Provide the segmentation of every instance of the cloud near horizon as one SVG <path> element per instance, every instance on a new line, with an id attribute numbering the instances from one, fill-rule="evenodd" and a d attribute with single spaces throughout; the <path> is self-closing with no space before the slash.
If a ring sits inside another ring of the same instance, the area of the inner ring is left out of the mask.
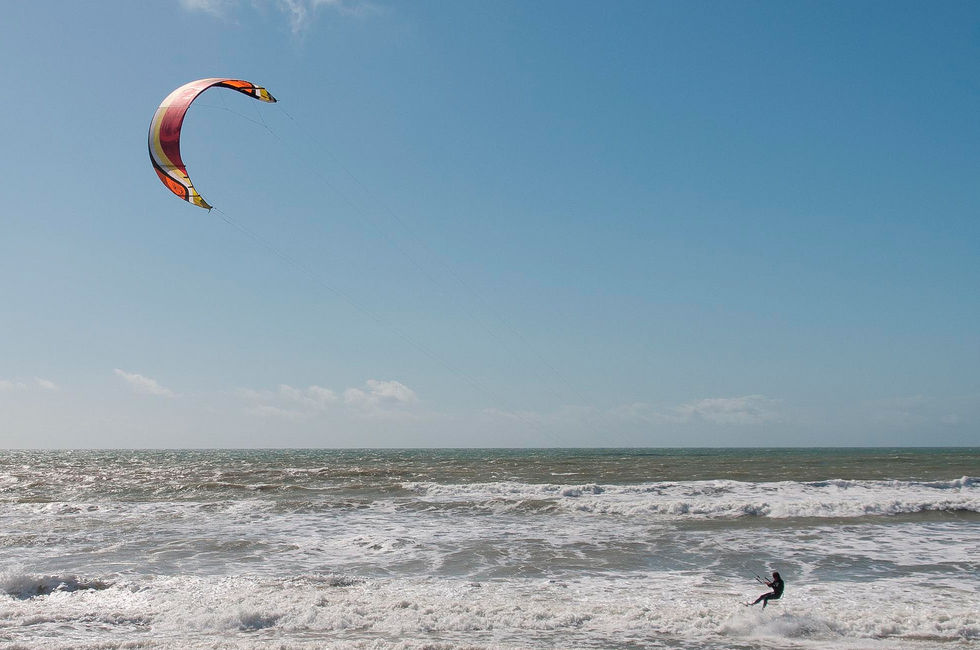
<path id="1" fill-rule="evenodd" d="M 485 409 L 483 415 L 492 419 L 502 419 L 514 423 L 522 423 L 527 427 L 542 432 L 557 430 L 570 430 L 577 426 L 595 430 L 606 427 L 617 430 L 624 422 L 645 425 L 681 425 L 694 427 L 699 424 L 718 426 L 750 426 L 783 421 L 783 416 L 778 410 L 779 401 L 759 394 L 742 396 L 703 398 L 671 406 L 658 407 L 644 402 L 634 402 L 603 411 L 590 407 L 566 405 L 550 412 L 526 411 L 513 411 L 495 408 Z"/>
<path id="2" fill-rule="evenodd" d="M 176 393 L 160 384 L 154 379 L 135 373 L 130 373 L 117 368 L 113 370 L 117 376 L 123 379 L 136 393 L 148 395 L 167 397 L 175 397 Z"/>
<path id="3" fill-rule="evenodd" d="M 707 398 L 686 403 L 673 410 L 684 421 L 689 421 L 693 419 L 699 419 L 717 424 L 757 424 L 779 420 L 779 415 L 775 409 L 777 401 L 762 395 L 748 395 L 739 397 L 725 398 Z"/>
<path id="4" fill-rule="evenodd" d="M 755 394 L 746 396 L 704 398 L 683 403 L 673 407 L 659 409 L 647 403 L 635 403 L 618 407 L 610 412 L 616 417 L 654 423 L 680 423 L 705 422 L 721 425 L 751 425 L 779 421 L 781 417 L 777 409 L 778 401 L 763 395 Z"/>
<path id="5" fill-rule="evenodd" d="M 239 389 L 234 392 L 248 403 L 247 412 L 262 417 L 275 417 L 297 421 L 313 418 L 331 409 L 359 416 L 376 416 L 403 413 L 419 400 L 414 391 L 400 382 L 369 379 L 362 388 L 347 388 L 339 395 L 333 390 L 315 385 L 303 389 L 281 384 L 274 390 Z"/>
<path id="6" fill-rule="evenodd" d="M 976 421 L 980 408 L 980 395 L 950 396 L 945 397 L 929 396 L 920 394 L 877 400 L 864 403 L 871 423 L 899 429 L 910 429 L 938 424 L 951 427 L 956 427 L 968 422 Z"/>

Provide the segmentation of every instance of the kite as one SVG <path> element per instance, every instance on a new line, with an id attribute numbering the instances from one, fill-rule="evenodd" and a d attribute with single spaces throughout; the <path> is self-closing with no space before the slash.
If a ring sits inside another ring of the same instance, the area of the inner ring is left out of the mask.
<path id="1" fill-rule="evenodd" d="M 191 103 L 204 91 L 215 86 L 235 90 L 262 101 L 273 103 L 277 101 L 267 90 L 248 81 L 222 78 L 207 78 L 190 82 L 176 89 L 167 96 L 156 110 L 149 129 L 148 140 L 149 155 L 154 169 L 162 182 L 176 195 L 186 201 L 205 209 L 211 210 L 212 206 L 205 201 L 193 186 L 180 155 L 180 133 L 185 114 Z"/>

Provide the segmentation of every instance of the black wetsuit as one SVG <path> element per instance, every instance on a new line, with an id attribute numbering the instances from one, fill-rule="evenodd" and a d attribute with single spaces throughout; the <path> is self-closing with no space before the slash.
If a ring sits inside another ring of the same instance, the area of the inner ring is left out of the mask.
<path id="1" fill-rule="evenodd" d="M 771 582 L 767 582 L 767 585 L 772 588 L 773 591 L 762 595 L 753 602 L 752 605 L 756 604 L 761 601 L 763 604 L 763 609 L 765 608 L 769 600 L 775 600 L 780 598 L 783 592 L 784 586 L 783 580 L 780 578 L 776 578 Z"/>

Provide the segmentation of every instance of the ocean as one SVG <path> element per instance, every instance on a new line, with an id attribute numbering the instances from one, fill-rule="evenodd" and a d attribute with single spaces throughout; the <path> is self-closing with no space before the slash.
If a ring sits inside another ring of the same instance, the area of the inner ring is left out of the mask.
<path id="1" fill-rule="evenodd" d="M 980 648 L 980 449 L 593 449 L 61 451 L 0 451 L 0 648 L 346 648 L 442 650 L 496 648 Z M 767 590 L 755 580 L 776 570 L 786 582 L 785 594 L 765 608 L 743 606 Z"/>

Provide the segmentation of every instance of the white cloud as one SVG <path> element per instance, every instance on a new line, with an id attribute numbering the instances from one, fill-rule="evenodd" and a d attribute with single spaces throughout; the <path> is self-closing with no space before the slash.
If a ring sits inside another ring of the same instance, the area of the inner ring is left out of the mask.
<path id="1" fill-rule="evenodd" d="M 336 402 L 338 398 L 332 390 L 318 386 L 313 385 L 308 388 L 307 392 L 310 398 L 319 403 L 324 404 Z"/>
<path id="2" fill-rule="evenodd" d="M 161 385 L 155 380 L 136 373 L 129 373 L 118 368 L 114 370 L 115 374 L 121 378 L 132 387 L 135 392 L 142 394 L 169 397 L 174 397 L 175 393 L 171 390 Z"/>
<path id="3" fill-rule="evenodd" d="M 49 380 L 41 378 L 35 378 L 35 382 L 38 387 L 44 390 L 58 390 L 58 386 L 53 382 Z"/>
<path id="4" fill-rule="evenodd" d="M 414 391 L 398 381 L 390 381 L 368 380 L 364 389 L 356 388 L 350 388 L 344 391 L 343 395 L 345 404 L 372 411 L 393 407 L 401 407 L 417 402 L 417 397 Z"/>
<path id="5" fill-rule="evenodd" d="M 297 389 L 284 384 L 279 386 L 279 393 L 284 399 L 298 403 L 307 406 L 316 410 L 324 410 L 327 406 L 338 401 L 338 397 L 332 390 L 316 385 L 312 385 L 304 390 Z"/>

